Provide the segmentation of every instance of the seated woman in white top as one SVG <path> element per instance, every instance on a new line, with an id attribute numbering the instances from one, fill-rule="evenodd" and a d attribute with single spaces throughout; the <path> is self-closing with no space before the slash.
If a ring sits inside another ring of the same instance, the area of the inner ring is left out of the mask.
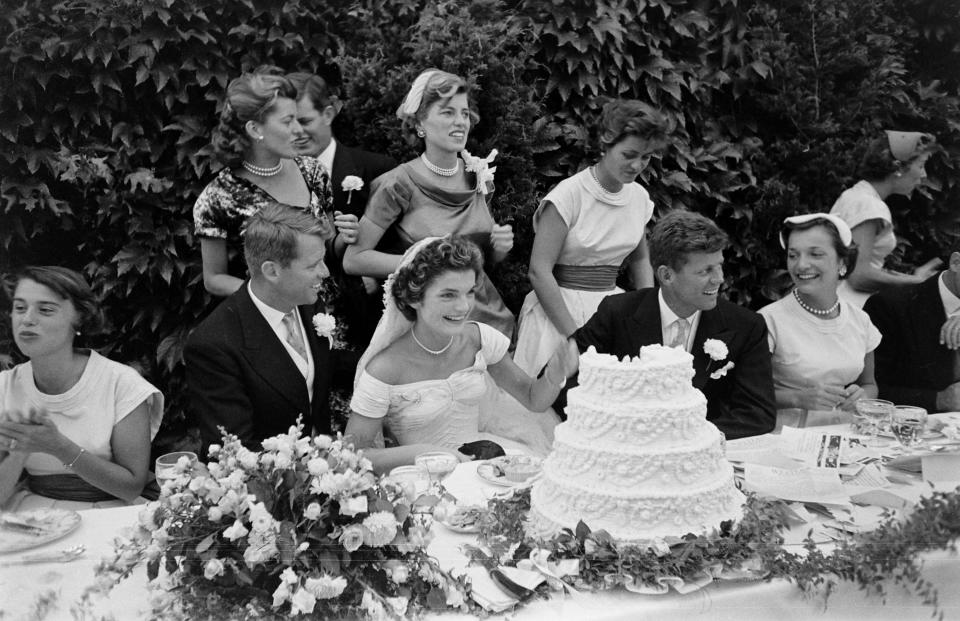
<path id="1" fill-rule="evenodd" d="M 75 347 L 75 338 L 96 333 L 102 325 L 102 315 L 91 289 L 78 273 L 61 267 L 27 267 L 17 278 L 11 315 L 15 342 L 28 361 L 0 374 L 0 505 L 9 510 L 52 507 L 79 509 L 125 504 L 139 497 L 148 477 L 151 440 L 159 428 L 163 410 L 163 398 L 160 392 L 131 368 L 102 357 L 95 351 Z"/>
<path id="2" fill-rule="evenodd" d="M 467 321 L 483 276 L 482 255 L 476 245 L 462 237 L 428 238 L 412 246 L 385 285 L 385 311 L 370 345 L 360 361 L 346 434 L 351 436 L 380 473 L 414 461 L 417 454 L 440 449 L 456 454 L 462 461 L 468 458 L 457 450 L 465 443 L 485 438 L 479 431 L 480 402 L 488 396 L 484 379 L 487 370 L 497 385 L 532 411 L 545 411 L 556 398 L 566 377 L 568 348 L 565 343 L 549 361 L 543 374 L 535 380 L 519 369 L 507 353 L 509 340 L 497 330 L 481 323 Z M 384 432 L 394 437 L 399 446 L 384 448 Z"/>
<path id="3" fill-rule="evenodd" d="M 849 227 L 838 216 L 816 213 L 786 218 L 780 237 L 782 246 L 787 250 L 787 268 L 795 287 L 789 295 L 759 311 L 767 323 L 775 392 L 778 410 L 778 425 L 801 426 L 847 421 L 858 399 L 877 397 L 877 387 L 874 377 L 874 352 L 881 339 L 880 333 L 862 309 L 838 297 L 839 282 L 850 274 L 856 262 L 857 251 Z"/>

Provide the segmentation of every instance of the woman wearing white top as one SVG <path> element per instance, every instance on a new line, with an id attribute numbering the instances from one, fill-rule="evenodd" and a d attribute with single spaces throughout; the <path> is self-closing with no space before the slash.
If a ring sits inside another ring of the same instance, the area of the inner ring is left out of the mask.
<path id="1" fill-rule="evenodd" d="M 11 316 L 15 343 L 30 360 L 0 374 L 0 504 L 11 510 L 55 506 L 80 509 L 132 501 L 140 495 L 149 475 L 150 444 L 159 427 L 163 409 L 163 395 L 130 367 L 108 360 L 92 350 L 75 348 L 75 337 L 96 332 L 102 323 L 101 312 L 88 285 L 78 273 L 59 267 L 27 267 L 17 279 Z"/>
<path id="2" fill-rule="evenodd" d="M 529 266 L 529 276 L 533 289 L 526 298 L 520 313 L 518 339 L 514 360 L 526 373 L 537 374 L 560 344 L 586 323 L 606 296 L 623 291 L 615 285 L 619 269 L 626 262 L 633 289 L 652 286 L 653 274 L 648 257 L 645 230 L 655 208 L 647 190 L 634 180 L 646 167 L 650 158 L 666 146 L 669 124 L 665 116 L 639 101 L 615 100 L 604 107 L 600 128 L 602 155 L 597 163 L 558 184 L 542 201 L 532 219 L 536 233 Z"/>
<path id="3" fill-rule="evenodd" d="M 860 172 L 864 179 L 842 193 L 829 212 L 844 220 L 852 231 L 853 241 L 859 249 L 856 269 L 839 287 L 841 297 L 861 308 L 869 296 L 881 289 L 919 283 L 936 273 L 941 263 L 940 259 L 934 259 L 915 269 L 913 275 L 884 270 L 884 260 L 897 246 L 890 209 L 884 201 L 891 195 L 898 194 L 908 196 L 926 179 L 925 164 L 931 153 L 935 140 L 932 135 L 918 132 L 885 131 L 883 135 L 870 142 L 860 165 Z"/>
<path id="4" fill-rule="evenodd" d="M 780 240 L 787 253 L 787 268 L 795 287 L 789 295 L 759 311 L 767 323 L 779 425 L 825 424 L 842 421 L 854 410 L 857 399 L 877 397 L 877 387 L 874 377 L 874 352 L 881 339 L 880 333 L 860 308 L 841 299 L 837 294 L 838 284 L 852 272 L 857 253 L 849 227 L 836 216 L 816 213 L 786 218 Z"/>

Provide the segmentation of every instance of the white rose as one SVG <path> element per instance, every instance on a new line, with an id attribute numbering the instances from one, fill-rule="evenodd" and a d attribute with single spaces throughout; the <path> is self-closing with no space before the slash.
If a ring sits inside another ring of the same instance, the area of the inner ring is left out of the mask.
<path id="1" fill-rule="evenodd" d="M 727 346 L 723 341 L 716 339 L 707 339 L 704 343 L 703 349 L 705 353 L 709 355 L 712 360 L 717 361 L 724 360 L 729 354 Z"/>
<path id="2" fill-rule="evenodd" d="M 225 564 L 219 559 L 214 558 L 207 561 L 204 567 L 204 577 L 208 580 L 213 580 L 215 577 L 223 575 L 225 571 Z"/>
<path id="3" fill-rule="evenodd" d="M 325 313 L 316 313 L 312 318 L 313 325 L 318 336 L 330 338 L 333 334 L 336 327 L 336 320 L 332 315 Z"/>
<path id="4" fill-rule="evenodd" d="M 333 441 L 331 437 L 326 435 L 317 435 L 313 440 L 314 445 L 321 450 L 325 450 L 329 449 Z"/>
<path id="5" fill-rule="evenodd" d="M 275 468 L 282 470 L 288 469 L 292 466 L 292 462 L 291 458 L 287 455 L 283 453 L 279 453 L 276 457 L 274 463 Z"/>
<path id="6" fill-rule="evenodd" d="M 316 502 L 311 502 L 307 507 L 304 512 L 304 517 L 311 520 L 317 520 L 321 516 L 322 510 L 320 504 Z"/>
<path id="7" fill-rule="evenodd" d="M 221 448 L 220 444 L 210 444 L 208 450 L 208 458 L 212 459 L 220 452 Z"/>
<path id="8" fill-rule="evenodd" d="M 240 463 L 245 469 L 251 470 L 257 468 L 258 459 L 258 455 L 255 453 L 246 449 L 241 449 L 241 452 L 237 456 Z"/>
<path id="9" fill-rule="evenodd" d="M 307 466 L 309 473 L 315 476 L 323 474 L 329 471 L 329 465 L 326 459 L 322 457 L 317 457 L 308 461 Z"/>

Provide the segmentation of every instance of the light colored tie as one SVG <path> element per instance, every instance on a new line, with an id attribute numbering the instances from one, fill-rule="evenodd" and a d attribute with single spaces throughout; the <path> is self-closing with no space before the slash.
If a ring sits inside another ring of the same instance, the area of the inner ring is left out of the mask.
<path id="1" fill-rule="evenodd" d="M 676 329 L 671 347 L 678 347 L 685 350 L 690 327 L 690 323 L 687 319 L 679 318 L 674 323 Z"/>
<path id="2" fill-rule="evenodd" d="M 282 322 L 286 329 L 287 333 L 286 342 L 306 361 L 307 359 L 304 342 L 299 327 L 299 323 L 295 315 L 296 310 L 293 310 L 283 316 Z"/>

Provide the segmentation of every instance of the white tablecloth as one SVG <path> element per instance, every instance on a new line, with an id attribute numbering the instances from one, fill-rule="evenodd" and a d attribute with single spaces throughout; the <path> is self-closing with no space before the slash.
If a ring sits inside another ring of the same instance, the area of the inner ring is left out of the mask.
<path id="1" fill-rule="evenodd" d="M 822 597 L 808 598 L 789 582 L 779 580 L 771 582 L 716 583 L 688 595 L 671 594 L 656 596 L 639 595 L 620 590 L 563 597 L 558 595 L 547 601 L 536 601 L 508 615 L 510 619 L 551 621 L 588 619 L 602 621 L 648 619 L 770 620 L 785 621 L 804 619 L 869 620 L 876 619 L 898 621 L 929 618 L 933 608 L 923 606 L 919 598 L 898 587 L 889 587 L 885 602 L 875 596 L 867 596 L 851 584 L 842 584 L 824 605 Z M 31 551 L 57 550 L 81 543 L 88 547 L 86 557 L 69 563 L 0 567 L 0 620 L 35 619 L 33 612 L 37 597 L 51 590 L 57 594 L 57 607 L 45 619 L 71 620 L 70 606 L 93 580 L 93 567 L 97 559 L 111 552 L 111 541 L 125 528 L 135 523 L 139 506 L 83 511 L 81 528 L 65 538 Z M 960 558 L 953 552 L 941 551 L 924 555 L 924 574 L 937 588 L 946 619 L 960 619 Z M 145 571 L 141 568 L 116 590 L 102 608 L 113 612 L 118 620 L 144 618 L 148 610 Z M 467 463 L 460 466 L 446 481 L 447 486 L 463 503 L 480 503 L 505 489 L 485 482 L 476 475 L 476 463 Z M 473 536 L 453 533 L 437 523 L 434 527 L 436 535 L 428 550 L 446 567 L 465 567 L 466 559 L 460 551 L 460 545 L 474 541 Z M 432 616 L 437 619 L 465 619 L 453 613 Z M 0 564 L 19 555 L 0 555 Z M 919 481 L 912 487 L 918 493 L 924 487 Z"/>

